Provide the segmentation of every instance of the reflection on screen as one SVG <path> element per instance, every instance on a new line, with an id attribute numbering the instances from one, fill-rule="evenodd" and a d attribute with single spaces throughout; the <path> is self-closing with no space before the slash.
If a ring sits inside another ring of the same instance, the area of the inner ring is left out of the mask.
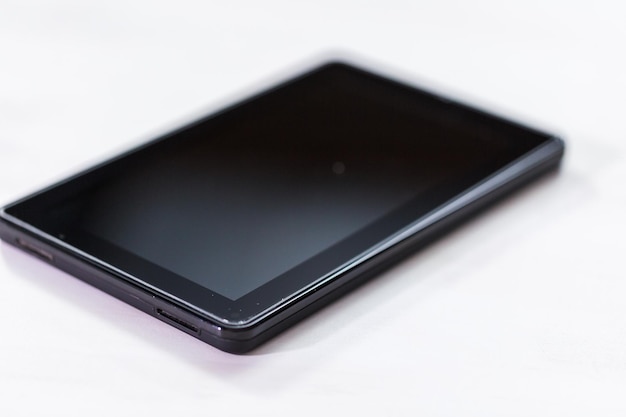
<path id="1" fill-rule="evenodd" d="M 80 195 L 80 211 L 75 220 L 83 230 L 233 300 L 237 299 L 349 236 L 424 192 L 487 162 L 492 165 L 504 164 L 531 144 L 521 141 L 516 146 L 502 141 L 502 125 L 497 132 L 489 124 L 466 117 L 465 110 L 453 110 L 435 98 L 393 88 L 377 79 L 353 74 L 342 68 L 331 67 L 182 132 L 177 139 L 166 141 L 132 158 Z"/>

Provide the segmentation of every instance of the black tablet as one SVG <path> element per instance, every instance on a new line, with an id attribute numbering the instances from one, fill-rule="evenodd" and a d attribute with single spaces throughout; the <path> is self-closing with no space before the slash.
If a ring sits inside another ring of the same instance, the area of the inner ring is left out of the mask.
<path id="1" fill-rule="evenodd" d="M 229 352 L 246 352 L 440 234 L 481 207 L 559 164 L 563 151 L 563 142 L 551 135 L 343 63 L 330 62 L 235 105 L 197 121 L 5 207 L 0 214 L 0 237 L 9 242 L 206 342 Z"/>

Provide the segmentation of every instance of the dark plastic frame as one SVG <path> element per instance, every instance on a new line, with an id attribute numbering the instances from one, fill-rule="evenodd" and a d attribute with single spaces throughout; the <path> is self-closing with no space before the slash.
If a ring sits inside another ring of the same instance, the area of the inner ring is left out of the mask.
<path id="1" fill-rule="evenodd" d="M 298 321 L 347 292 L 403 257 L 442 235 L 448 230 L 478 211 L 526 183 L 558 166 L 564 151 L 563 141 L 555 137 L 548 137 L 542 144 L 509 164 L 410 223 L 348 263 L 325 278 L 303 288 L 299 291 L 253 316 L 251 320 L 220 320 L 196 304 L 173 296 L 138 280 L 126 273 L 34 227 L 7 213 L 7 208 L 33 197 L 29 196 L 0 210 L 0 238 L 34 255 L 153 316 L 222 350 L 233 353 L 247 352 Z M 187 126 L 70 178 L 65 183 L 148 147 L 157 144 L 183 130 Z M 481 116 L 486 116 L 536 134 L 541 133 L 455 102 L 452 106 L 457 106 Z M 53 189 L 58 183 L 37 194 Z"/>

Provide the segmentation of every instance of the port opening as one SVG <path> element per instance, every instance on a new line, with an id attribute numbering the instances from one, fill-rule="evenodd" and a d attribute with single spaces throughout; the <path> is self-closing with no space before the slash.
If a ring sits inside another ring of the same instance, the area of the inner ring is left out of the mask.
<path id="1" fill-rule="evenodd" d="M 175 325 L 180 328 L 181 327 L 193 333 L 198 334 L 200 329 L 198 327 L 179 318 L 170 313 L 159 308 L 157 308 L 156 313 L 163 318 L 166 319 L 165 321 Z"/>
<path id="2" fill-rule="evenodd" d="M 52 262 L 53 258 L 52 254 L 40 248 L 33 245 L 18 237 L 15 242 L 22 248 L 30 253 L 50 262 Z"/>

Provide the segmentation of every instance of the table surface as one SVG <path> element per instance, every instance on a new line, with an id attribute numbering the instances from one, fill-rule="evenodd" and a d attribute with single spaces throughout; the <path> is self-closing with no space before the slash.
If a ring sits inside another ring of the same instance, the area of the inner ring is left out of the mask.
<path id="1" fill-rule="evenodd" d="M 66 1 L 4 1 L 0 5 L 0 200 L 3 204 L 268 84 L 328 54 L 347 54 L 372 66 L 493 111 L 557 132 L 567 139 L 567 156 L 559 173 L 537 182 L 250 354 L 241 357 L 220 352 L 7 245 L 0 243 L 0 315 L 3 319 L 0 343 L 0 414 L 4 416 L 195 415 L 316 415 L 330 413 L 448 416 L 626 416 L 626 275 L 624 266 L 626 194 L 626 53 L 626 7 L 617 2 L 530 1 L 513 6 L 495 1 L 384 2 L 230 2 Z"/>

